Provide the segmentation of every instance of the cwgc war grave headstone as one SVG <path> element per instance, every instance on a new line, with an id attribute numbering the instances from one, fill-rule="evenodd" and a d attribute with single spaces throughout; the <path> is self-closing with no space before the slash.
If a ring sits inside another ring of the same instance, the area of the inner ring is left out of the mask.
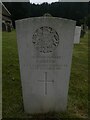
<path id="1" fill-rule="evenodd" d="M 81 29 L 81 27 L 80 26 L 76 26 L 75 30 L 74 43 L 75 44 L 79 44 L 80 42 Z"/>
<path id="2" fill-rule="evenodd" d="M 42 113 L 52 111 L 65 111 L 67 106 L 68 87 L 69 87 L 70 72 L 72 56 L 73 47 L 74 37 L 75 26 L 76 22 L 71 20 L 54 17 L 34 17 L 36 18 L 31 18 L 19 20 L 16 21 L 17 40 L 19 54 L 20 66 L 21 76 L 23 95 L 24 107 L 26 112 L 29 113 Z"/>

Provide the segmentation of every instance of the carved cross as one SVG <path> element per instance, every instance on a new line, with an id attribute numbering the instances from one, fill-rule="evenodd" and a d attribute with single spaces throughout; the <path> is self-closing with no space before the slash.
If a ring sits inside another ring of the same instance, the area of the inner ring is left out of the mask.
<path id="1" fill-rule="evenodd" d="M 45 84 L 45 95 L 47 95 L 47 87 L 48 83 L 54 83 L 54 80 L 48 80 L 47 77 L 47 72 L 45 72 L 45 79 L 43 80 L 39 80 L 37 81 L 41 82 Z"/>

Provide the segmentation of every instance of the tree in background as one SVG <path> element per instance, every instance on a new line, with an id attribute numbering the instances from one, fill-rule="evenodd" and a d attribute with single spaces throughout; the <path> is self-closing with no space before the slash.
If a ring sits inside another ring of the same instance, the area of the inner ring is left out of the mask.
<path id="1" fill-rule="evenodd" d="M 28 2 L 4 2 L 4 5 L 7 7 L 11 14 L 12 15 L 11 18 L 13 21 L 14 24 L 15 20 L 31 17 L 37 17 L 42 16 L 46 13 L 50 13 L 51 15 L 55 17 L 59 17 L 75 20 L 77 21 L 77 25 L 80 25 L 86 23 L 84 24 L 89 25 L 90 17 L 89 12 L 90 14 L 90 6 L 89 8 L 90 2 L 55 2 L 50 4 L 46 3 L 43 3 L 39 5 L 40 4 L 32 4 Z"/>

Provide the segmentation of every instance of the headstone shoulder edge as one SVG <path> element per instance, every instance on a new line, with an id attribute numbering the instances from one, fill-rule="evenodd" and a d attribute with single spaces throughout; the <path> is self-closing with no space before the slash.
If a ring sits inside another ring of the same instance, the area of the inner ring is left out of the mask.
<path id="1" fill-rule="evenodd" d="M 76 25 L 76 21 L 74 20 L 64 18 L 56 17 L 47 17 L 43 16 L 41 17 L 34 17 L 21 19 L 15 21 L 15 24 L 18 22 L 30 20 L 40 19 L 44 19 L 42 18 L 47 19 L 56 19 L 63 20 L 71 22 L 74 22 Z"/>

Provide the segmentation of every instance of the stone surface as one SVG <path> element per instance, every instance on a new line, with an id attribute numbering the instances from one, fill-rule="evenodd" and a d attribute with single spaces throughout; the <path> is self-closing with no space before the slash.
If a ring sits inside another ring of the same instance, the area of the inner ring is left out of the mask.
<path id="1" fill-rule="evenodd" d="M 80 42 L 81 29 L 81 27 L 77 26 L 76 26 L 75 30 L 74 43 L 75 44 L 79 44 Z"/>
<path id="2" fill-rule="evenodd" d="M 17 39 L 19 55 L 20 65 L 21 76 L 23 95 L 24 107 L 26 112 L 29 113 L 43 113 L 51 111 L 65 111 L 67 106 L 68 87 L 69 87 L 70 72 L 72 56 L 73 45 L 74 39 L 75 26 L 76 22 L 71 20 L 64 19 L 52 17 L 37 17 L 33 18 L 30 18 L 21 20 L 17 20 L 16 23 Z"/>

